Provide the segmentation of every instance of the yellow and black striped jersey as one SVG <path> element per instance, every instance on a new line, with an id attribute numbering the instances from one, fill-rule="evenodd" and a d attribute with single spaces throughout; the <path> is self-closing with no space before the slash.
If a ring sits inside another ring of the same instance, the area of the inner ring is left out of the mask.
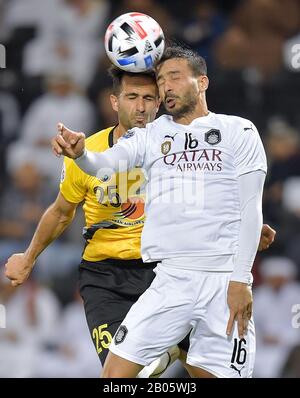
<path id="1" fill-rule="evenodd" d="M 101 179 L 87 175 L 79 168 L 73 160 L 65 157 L 60 186 L 60 191 L 66 200 L 72 203 L 78 203 L 83 202 L 83 208 L 85 216 L 85 226 L 83 233 L 87 243 L 83 255 L 83 259 L 89 261 L 98 261 L 109 258 L 124 260 L 137 259 L 141 258 L 140 247 L 141 232 L 144 224 L 144 200 L 143 187 L 145 180 L 143 172 L 139 167 L 127 173 L 121 173 L 110 176 L 104 174 Z M 92 135 L 86 139 L 86 149 L 96 152 L 101 152 L 113 146 L 113 126 Z"/>

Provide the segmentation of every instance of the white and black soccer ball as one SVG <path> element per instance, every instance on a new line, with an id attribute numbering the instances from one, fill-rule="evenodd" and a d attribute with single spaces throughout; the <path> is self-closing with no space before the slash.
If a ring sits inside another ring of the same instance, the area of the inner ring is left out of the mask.
<path id="1" fill-rule="evenodd" d="M 121 69 L 130 72 L 137 73 L 152 70 L 155 64 L 161 57 L 163 53 L 165 45 L 165 41 L 163 32 L 160 26 L 154 19 L 147 15 L 137 12 L 131 12 L 122 15 L 115 19 L 108 27 L 105 34 L 105 49 L 108 56 L 112 63 Z"/>

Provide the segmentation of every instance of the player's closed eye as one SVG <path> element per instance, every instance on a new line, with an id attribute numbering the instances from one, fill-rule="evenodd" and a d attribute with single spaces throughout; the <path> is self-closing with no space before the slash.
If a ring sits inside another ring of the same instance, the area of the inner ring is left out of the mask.
<path id="1" fill-rule="evenodd" d="M 155 99 L 155 98 L 151 96 L 148 96 L 144 97 L 144 100 L 149 101 L 154 101 Z"/>
<path id="2" fill-rule="evenodd" d="M 132 100 L 137 98 L 138 96 L 135 94 L 131 94 L 126 96 L 127 98 Z"/>

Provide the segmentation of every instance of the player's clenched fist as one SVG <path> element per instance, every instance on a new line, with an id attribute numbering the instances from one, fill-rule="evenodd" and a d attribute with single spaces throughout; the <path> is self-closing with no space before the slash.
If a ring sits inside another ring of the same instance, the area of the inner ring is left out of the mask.
<path id="1" fill-rule="evenodd" d="M 51 141 L 52 149 L 56 156 L 60 156 L 63 155 L 75 159 L 82 155 L 84 153 L 85 145 L 85 137 L 84 133 L 80 132 L 75 132 L 71 130 L 66 127 L 60 122 L 57 127 L 58 133 Z"/>
<path id="2" fill-rule="evenodd" d="M 6 270 L 4 275 L 11 280 L 12 286 L 17 286 L 25 282 L 28 278 L 34 265 L 34 261 L 30 259 L 23 253 L 19 253 L 11 256 L 5 265 Z"/>
<path id="3" fill-rule="evenodd" d="M 276 233 L 276 231 L 267 224 L 264 224 L 262 228 L 260 241 L 259 244 L 258 250 L 261 251 L 268 249 L 269 247 L 274 241 Z"/>

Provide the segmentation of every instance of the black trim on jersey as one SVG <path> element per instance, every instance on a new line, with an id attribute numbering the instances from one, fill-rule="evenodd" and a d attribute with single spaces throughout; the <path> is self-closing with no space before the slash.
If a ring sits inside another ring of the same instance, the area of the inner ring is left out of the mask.
<path id="1" fill-rule="evenodd" d="M 93 224 L 92 226 L 88 228 L 84 228 L 83 233 L 83 237 L 87 240 L 88 240 L 92 239 L 97 230 L 102 229 L 118 229 L 119 227 L 118 225 L 105 221 L 104 221 L 97 224 Z"/>
<path id="2" fill-rule="evenodd" d="M 97 272 L 102 272 L 104 266 L 110 269 L 114 269 L 118 268 L 121 270 L 128 269 L 128 270 L 144 268 L 145 269 L 153 269 L 158 263 L 144 263 L 142 259 L 143 258 L 125 260 L 119 259 L 108 258 L 103 260 L 95 261 L 90 261 L 82 259 L 80 264 L 80 268 L 85 268 Z"/>
<path id="3" fill-rule="evenodd" d="M 108 145 L 110 148 L 113 147 L 114 143 L 113 142 L 114 132 L 116 128 L 119 125 L 116 125 L 116 127 L 115 125 L 109 133 L 108 138 Z"/>

